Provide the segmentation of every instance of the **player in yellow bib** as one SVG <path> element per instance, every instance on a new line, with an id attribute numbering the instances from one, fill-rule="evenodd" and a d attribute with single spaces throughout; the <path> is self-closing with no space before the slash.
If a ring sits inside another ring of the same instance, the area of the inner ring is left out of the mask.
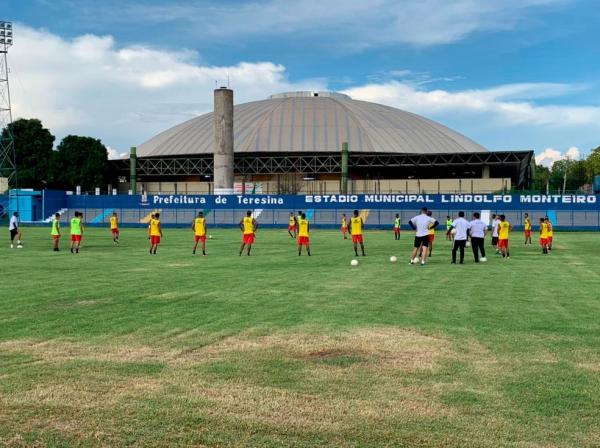
<path id="1" fill-rule="evenodd" d="M 306 246 L 307 254 L 310 257 L 310 245 L 309 236 L 310 226 L 309 222 L 306 218 L 305 213 L 302 213 L 299 221 L 298 222 L 298 255 L 301 256 L 302 250 L 302 246 Z"/>
<path id="2" fill-rule="evenodd" d="M 288 229 L 288 233 L 292 239 L 296 239 L 297 220 L 293 212 L 290 212 Z"/>
<path id="3" fill-rule="evenodd" d="M 546 218 L 540 218 L 540 245 L 542 249 L 543 254 L 548 254 L 548 225 L 545 219 Z"/>
<path id="4" fill-rule="evenodd" d="M 505 215 L 500 215 L 500 222 L 498 226 L 498 248 L 501 253 L 503 258 L 508 259 L 510 258 L 508 239 L 509 241 L 509 233 L 513 230 L 513 226 L 506 219 Z"/>
<path id="5" fill-rule="evenodd" d="M 350 231 L 354 248 L 355 256 L 358 256 L 357 245 L 360 244 L 362 256 L 365 256 L 364 244 L 363 231 L 363 222 L 362 217 L 359 216 L 359 211 L 354 209 L 353 216 L 350 221 Z"/>
<path id="6" fill-rule="evenodd" d="M 163 234 L 161 225 L 160 220 L 160 213 L 156 212 L 150 222 L 150 254 L 156 254 L 158 245 L 160 244 Z"/>
<path id="7" fill-rule="evenodd" d="M 553 225 L 549 218 L 546 215 L 545 219 L 548 229 L 548 250 L 552 252 L 553 240 Z"/>
<path id="8" fill-rule="evenodd" d="M 52 221 L 51 234 L 53 241 L 53 251 L 59 251 L 59 243 L 61 235 L 60 224 L 60 214 L 56 213 L 53 220 Z"/>
<path id="9" fill-rule="evenodd" d="M 532 224 L 530 219 L 528 213 L 524 213 L 524 225 L 525 241 L 524 243 L 525 245 L 529 243 L 530 245 L 532 244 L 531 237 Z"/>
<path id="10" fill-rule="evenodd" d="M 194 239 L 195 243 L 193 249 L 193 254 L 195 254 L 199 242 L 203 243 L 202 244 L 202 255 L 206 257 L 206 237 L 207 227 L 205 218 L 202 211 L 200 211 L 196 219 L 192 223 L 192 228 L 194 232 Z"/>
<path id="11" fill-rule="evenodd" d="M 346 216 L 346 214 L 342 214 L 341 225 L 341 230 L 343 234 L 343 239 L 347 239 L 348 229 L 348 224 Z"/>
<path id="12" fill-rule="evenodd" d="M 239 255 L 241 256 L 245 247 L 247 246 L 247 254 L 249 257 L 255 238 L 255 233 L 258 227 L 258 223 L 252 216 L 252 211 L 247 211 L 245 217 L 239 222 L 239 226 L 242 232 L 242 242 L 240 248 Z"/>
<path id="13" fill-rule="evenodd" d="M 71 245 L 70 249 L 71 253 L 79 253 L 80 248 L 81 244 L 81 240 L 83 235 L 84 229 L 81 218 L 83 217 L 83 214 L 77 211 L 76 211 L 70 223 Z"/>
<path id="14" fill-rule="evenodd" d="M 113 212 L 111 217 L 110 218 L 110 227 L 113 238 L 113 242 L 115 245 L 119 244 L 119 233 L 118 220 L 117 213 Z"/>

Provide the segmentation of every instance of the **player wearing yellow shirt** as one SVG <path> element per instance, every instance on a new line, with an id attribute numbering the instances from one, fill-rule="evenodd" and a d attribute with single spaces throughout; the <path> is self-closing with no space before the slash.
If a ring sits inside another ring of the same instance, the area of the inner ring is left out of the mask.
<path id="1" fill-rule="evenodd" d="M 545 220 L 545 221 L 548 227 L 548 250 L 550 251 L 552 250 L 553 242 L 553 225 L 549 218 L 546 215 Z"/>
<path id="2" fill-rule="evenodd" d="M 310 226 L 309 222 L 306 218 L 305 213 L 302 213 L 299 221 L 298 222 L 298 255 L 301 256 L 302 250 L 302 246 L 306 246 L 307 254 L 310 257 L 310 245 L 309 238 Z"/>
<path id="3" fill-rule="evenodd" d="M 163 234 L 160 221 L 160 213 L 156 212 L 150 222 L 150 254 L 156 254 L 157 248 L 161 241 Z"/>
<path id="4" fill-rule="evenodd" d="M 357 245 L 360 244 L 362 256 L 365 256 L 364 244 L 363 233 L 363 227 L 364 223 L 362 219 L 359 215 L 358 210 L 354 210 L 353 215 L 350 221 L 350 232 L 354 248 L 355 256 L 358 256 Z"/>
<path id="5" fill-rule="evenodd" d="M 116 246 L 119 242 L 119 235 L 118 220 L 117 213 L 113 212 L 111 217 L 110 220 L 110 227 L 113 238 L 113 241 Z"/>
<path id="6" fill-rule="evenodd" d="M 82 222 L 83 214 L 75 210 L 74 216 L 71 220 L 70 224 L 71 244 L 70 249 L 71 253 L 79 253 L 79 252 L 84 231 L 84 227 Z"/>
<path id="7" fill-rule="evenodd" d="M 394 239 L 396 240 L 400 240 L 401 232 L 401 221 L 400 216 L 398 213 L 395 215 L 394 224 Z"/>
<path id="8" fill-rule="evenodd" d="M 288 229 L 288 233 L 292 239 L 295 239 L 296 237 L 297 220 L 293 212 L 290 212 Z"/>
<path id="9" fill-rule="evenodd" d="M 60 224 L 60 213 L 55 213 L 54 218 L 52 222 L 51 229 L 51 234 L 53 241 L 53 251 L 59 251 L 59 243 L 61 235 Z"/>
<path id="10" fill-rule="evenodd" d="M 528 213 L 524 213 L 524 223 L 525 243 L 523 244 L 532 244 L 531 237 L 531 233 L 532 225 Z"/>
<path id="11" fill-rule="evenodd" d="M 203 243 L 202 244 L 202 255 L 206 257 L 206 237 L 207 227 L 205 219 L 202 211 L 200 211 L 197 216 L 192 223 L 192 229 L 194 232 L 194 241 L 193 254 L 195 254 L 199 242 Z"/>
<path id="12" fill-rule="evenodd" d="M 548 254 L 548 225 L 545 219 L 546 218 L 540 218 L 540 244 L 542 247 L 543 254 Z"/>
<path id="13" fill-rule="evenodd" d="M 252 211 L 247 211 L 246 216 L 239 222 L 239 226 L 243 234 L 242 242 L 240 248 L 239 255 L 241 256 L 243 252 L 245 246 L 247 246 L 247 255 L 250 256 L 251 249 L 255 239 L 255 233 L 258 227 L 258 223 L 252 216 Z"/>
<path id="14" fill-rule="evenodd" d="M 500 215 L 500 222 L 498 228 L 498 247 L 503 257 L 504 258 L 509 259 L 510 257 L 508 239 L 509 241 L 509 233 L 513 230 L 513 226 L 507 221 L 505 215 Z"/>
<path id="15" fill-rule="evenodd" d="M 348 229 L 348 224 L 346 216 L 346 214 L 342 214 L 341 225 L 341 230 L 343 234 L 343 238 L 346 239 L 347 239 Z"/>

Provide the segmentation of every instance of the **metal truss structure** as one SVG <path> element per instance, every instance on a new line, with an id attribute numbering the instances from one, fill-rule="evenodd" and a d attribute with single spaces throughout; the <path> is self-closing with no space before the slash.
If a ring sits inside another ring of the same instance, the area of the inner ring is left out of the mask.
<path id="1" fill-rule="evenodd" d="M 379 168 L 392 169 L 421 169 L 431 168 L 442 169 L 452 167 L 481 167 L 500 168 L 510 173 L 520 187 L 528 186 L 530 179 L 530 166 L 534 151 L 502 151 L 496 152 L 441 154 L 412 154 L 350 153 L 349 162 L 350 173 L 363 172 Z M 334 174 L 341 173 L 341 153 L 235 153 L 234 170 L 237 175 L 270 175 L 290 173 L 319 174 Z M 185 176 L 211 176 L 213 172 L 213 155 L 171 158 L 138 158 L 137 163 L 137 172 L 139 177 L 159 178 Z M 126 175 L 129 171 L 129 159 L 111 161 L 114 169 L 121 175 Z"/>
<path id="2" fill-rule="evenodd" d="M 9 126 L 12 122 L 12 117 L 10 93 L 9 82 L 9 71 L 7 54 L 9 49 L 13 43 L 13 37 L 12 22 L 0 21 L 0 131 L 2 134 L 0 137 L 0 177 L 6 177 L 10 186 L 17 187 L 17 175 L 16 158 L 13 135 Z"/>

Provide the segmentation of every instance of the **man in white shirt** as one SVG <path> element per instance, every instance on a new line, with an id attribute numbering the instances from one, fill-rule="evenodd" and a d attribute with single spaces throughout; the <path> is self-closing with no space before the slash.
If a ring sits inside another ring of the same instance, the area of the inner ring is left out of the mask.
<path id="1" fill-rule="evenodd" d="M 498 255 L 499 252 L 498 245 L 499 240 L 498 233 L 500 222 L 499 216 L 495 214 L 492 214 L 492 245 Z"/>
<path id="2" fill-rule="evenodd" d="M 456 229 L 456 234 L 455 232 L 452 253 L 452 264 L 456 264 L 456 255 L 457 251 L 460 251 L 460 264 L 463 264 L 464 260 L 464 251 L 466 244 L 470 227 L 470 223 L 464 218 L 465 213 L 461 210 L 458 214 L 458 218 L 452 222 L 451 228 L 447 233 L 452 233 L 452 229 Z"/>
<path id="3" fill-rule="evenodd" d="M 11 244 L 11 249 L 14 248 L 14 244 L 15 238 L 17 241 L 17 248 L 22 248 L 21 236 L 21 232 L 19 228 L 19 216 L 18 212 L 14 212 L 12 217 L 10 219 L 9 224 L 9 228 Z"/>
<path id="4" fill-rule="evenodd" d="M 428 251 L 429 241 L 429 230 L 438 226 L 438 221 L 427 214 L 427 208 L 423 207 L 420 214 L 412 218 L 409 222 L 409 224 L 416 232 L 413 249 L 411 257 L 410 264 L 415 264 L 415 259 L 420 247 L 421 249 L 421 265 L 425 265 Z"/>
<path id="5" fill-rule="evenodd" d="M 484 240 L 487 229 L 487 225 L 480 219 L 480 213 L 476 211 L 473 215 L 473 219 L 470 223 L 470 232 L 472 248 L 474 256 L 475 262 L 479 262 L 479 256 L 480 252 L 482 261 L 486 261 L 486 258 L 484 244 Z"/>

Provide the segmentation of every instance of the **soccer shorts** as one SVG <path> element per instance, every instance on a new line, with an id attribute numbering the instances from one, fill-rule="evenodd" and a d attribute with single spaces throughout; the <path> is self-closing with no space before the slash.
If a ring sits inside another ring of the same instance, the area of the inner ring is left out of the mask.
<path id="1" fill-rule="evenodd" d="M 255 237 L 254 233 L 250 233 L 252 234 L 243 234 L 243 237 L 242 242 L 245 244 L 253 244 L 254 242 Z"/>
<path id="2" fill-rule="evenodd" d="M 553 240 L 553 236 L 548 236 L 548 244 L 552 244 Z"/>
<path id="3" fill-rule="evenodd" d="M 14 239 L 18 233 L 18 229 L 11 229 L 10 232 L 10 237 L 11 241 L 14 240 Z"/>
<path id="4" fill-rule="evenodd" d="M 506 239 L 499 239 L 498 241 L 498 245 L 499 249 L 508 249 L 509 244 L 508 241 L 510 240 Z"/>
<path id="5" fill-rule="evenodd" d="M 499 241 L 499 238 L 496 236 L 492 236 L 491 241 L 492 246 L 497 246 Z"/>
<path id="6" fill-rule="evenodd" d="M 364 242 L 362 233 L 361 235 L 352 235 L 352 242 L 355 243 L 362 243 Z"/>
<path id="7" fill-rule="evenodd" d="M 80 242 L 82 237 L 81 235 L 71 235 L 71 241 L 74 242 Z"/>
<path id="8" fill-rule="evenodd" d="M 348 230 L 347 227 L 348 226 L 342 226 L 341 229 L 342 233 L 346 234 Z"/>
<path id="9" fill-rule="evenodd" d="M 435 234 L 429 234 L 428 237 L 429 242 L 432 242 L 430 243 L 434 242 L 435 236 Z"/>
<path id="10" fill-rule="evenodd" d="M 118 236 L 119 234 L 119 229 L 117 228 L 112 228 L 111 231 L 113 235 Z"/>
<path id="11" fill-rule="evenodd" d="M 548 244 L 548 239 L 546 238 L 540 238 L 540 245 L 543 246 L 547 246 Z"/>
<path id="12" fill-rule="evenodd" d="M 298 246 L 303 246 L 301 245 L 308 246 L 309 244 L 309 237 L 307 236 L 299 236 L 297 240 L 298 240 Z"/>
<path id="13" fill-rule="evenodd" d="M 288 231 L 294 231 L 296 229 L 295 225 L 289 225 L 288 227 Z"/>
<path id="14" fill-rule="evenodd" d="M 429 245 L 429 235 L 424 235 L 426 236 L 415 236 L 414 243 L 414 247 L 417 248 L 421 246 L 426 247 L 430 246 Z"/>
<path id="15" fill-rule="evenodd" d="M 525 236 L 526 238 L 530 238 L 531 236 L 531 230 L 525 230 L 524 233 L 525 231 Z"/>
<path id="16" fill-rule="evenodd" d="M 156 245 L 160 244 L 161 240 L 161 236 L 151 235 L 150 240 L 152 245 Z"/>
<path id="17" fill-rule="evenodd" d="M 400 234 L 400 228 L 398 227 L 394 227 L 394 233 L 396 234 Z"/>
<path id="18" fill-rule="evenodd" d="M 52 239 L 55 240 L 61 239 L 60 238 L 60 236 L 62 235 L 52 235 Z"/>
<path id="19" fill-rule="evenodd" d="M 200 235 L 195 235 L 194 237 L 194 241 L 197 242 L 205 242 L 206 240 L 206 235 L 198 236 Z"/>

